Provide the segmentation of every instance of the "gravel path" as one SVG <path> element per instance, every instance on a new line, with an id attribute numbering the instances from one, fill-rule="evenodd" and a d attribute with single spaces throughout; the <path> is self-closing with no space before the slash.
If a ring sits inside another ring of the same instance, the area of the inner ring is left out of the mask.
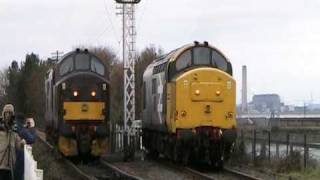
<path id="1" fill-rule="evenodd" d="M 81 180 L 81 177 L 78 176 L 77 173 L 73 172 L 73 170 L 60 159 L 60 160 L 55 158 L 53 151 L 45 144 L 39 139 L 38 138 L 34 145 L 33 146 L 32 151 L 33 149 L 33 154 L 34 158 L 38 163 L 38 168 L 43 169 L 44 173 L 44 180 L 73 180 L 78 179 L 76 180 Z"/>

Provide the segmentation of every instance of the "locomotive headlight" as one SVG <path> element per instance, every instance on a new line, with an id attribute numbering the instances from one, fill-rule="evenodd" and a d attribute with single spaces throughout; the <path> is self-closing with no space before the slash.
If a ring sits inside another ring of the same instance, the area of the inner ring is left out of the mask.
<path id="1" fill-rule="evenodd" d="M 73 96 L 76 97 L 79 95 L 78 91 L 73 91 Z"/>
<path id="2" fill-rule="evenodd" d="M 233 112 L 227 112 L 225 116 L 226 116 L 226 119 L 232 119 L 234 116 Z"/>
<path id="3" fill-rule="evenodd" d="M 195 94 L 198 95 L 200 95 L 200 90 L 196 89 L 198 90 L 195 90 Z"/>
<path id="4" fill-rule="evenodd" d="M 62 90 L 66 90 L 66 83 L 62 83 Z"/>
<path id="5" fill-rule="evenodd" d="M 220 96 L 221 92 L 222 91 L 217 90 L 219 91 L 216 91 L 216 95 L 219 96 Z"/>
<path id="6" fill-rule="evenodd" d="M 181 116 L 184 117 L 187 115 L 187 112 L 183 110 L 181 113 Z"/>
<path id="7" fill-rule="evenodd" d="M 96 96 L 96 92 L 94 91 L 92 91 L 91 94 L 92 97 L 95 97 Z"/>

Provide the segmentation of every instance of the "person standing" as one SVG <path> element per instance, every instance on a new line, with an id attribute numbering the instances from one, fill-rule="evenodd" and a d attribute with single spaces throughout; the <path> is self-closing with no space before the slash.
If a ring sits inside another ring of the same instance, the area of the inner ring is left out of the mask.
<path id="1" fill-rule="evenodd" d="M 0 133 L 0 180 L 13 180 L 14 178 L 14 169 L 16 161 L 16 150 L 21 149 L 21 147 L 25 142 L 25 141 L 21 139 L 17 133 L 13 130 L 15 125 L 14 124 L 14 106 L 11 104 L 6 104 L 3 109 L 2 114 Z"/>
<path id="2" fill-rule="evenodd" d="M 25 140 L 26 144 L 31 145 L 34 143 L 35 143 L 36 139 L 35 123 L 33 118 L 31 117 L 27 117 L 25 120 L 24 128 L 23 126 L 18 132 L 19 136 L 24 140 Z M 18 149 L 16 153 L 17 153 L 17 162 L 18 162 L 15 167 L 15 180 L 23 180 L 24 172 L 24 152 L 23 147 L 22 149 Z"/>

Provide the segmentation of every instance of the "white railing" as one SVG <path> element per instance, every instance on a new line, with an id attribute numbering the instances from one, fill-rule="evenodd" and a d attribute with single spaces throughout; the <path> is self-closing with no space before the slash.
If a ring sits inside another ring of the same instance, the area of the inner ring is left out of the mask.
<path id="1" fill-rule="evenodd" d="M 43 170 L 37 168 L 37 163 L 34 159 L 32 153 L 32 147 L 28 145 L 25 145 L 24 148 L 24 180 L 43 180 Z"/>
<path id="2" fill-rule="evenodd" d="M 123 151 L 124 145 L 124 135 L 125 133 L 124 128 L 118 125 L 117 124 L 114 132 L 113 132 L 115 135 L 115 140 L 116 144 L 115 145 L 115 152 L 118 152 Z M 135 137 L 134 139 L 136 148 L 140 150 L 142 150 L 142 132 L 141 128 L 133 127 L 131 131 L 131 135 Z"/>

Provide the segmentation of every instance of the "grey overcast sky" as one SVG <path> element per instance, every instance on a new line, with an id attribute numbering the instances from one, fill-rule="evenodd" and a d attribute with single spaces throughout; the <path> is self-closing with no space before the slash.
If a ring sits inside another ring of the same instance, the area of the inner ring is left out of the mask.
<path id="1" fill-rule="evenodd" d="M 162 48 L 167 52 L 186 43 L 196 40 L 201 41 L 205 40 L 222 50 L 233 64 L 234 75 L 238 83 L 238 101 L 240 100 L 241 80 L 241 66 L 245 64 L 248 66 L 249 99 L 253 94 L 266 93 L 278 93 L 284 103 L 295 104 L 309 103 L 313 99 L 313 103 L 320 103 L 320 49 L 320 0 L 200 0 L 142 0 L 137 9 L 137 45 L 140 50 L 151 43 Z M 112 0 L 0 0 L 0 69 L 8 66 L 12 60 L 22 61 L 26 53 L 34 52 L 43 58 L 50 57 L 51 52 L 58 50 L 67 52 L 78 45 L 106 45 L 113 48 L 118 54 L 121 50 L 119 42 L 121 38 L 120 18 L 115 15 L 116 3 Z"/>

